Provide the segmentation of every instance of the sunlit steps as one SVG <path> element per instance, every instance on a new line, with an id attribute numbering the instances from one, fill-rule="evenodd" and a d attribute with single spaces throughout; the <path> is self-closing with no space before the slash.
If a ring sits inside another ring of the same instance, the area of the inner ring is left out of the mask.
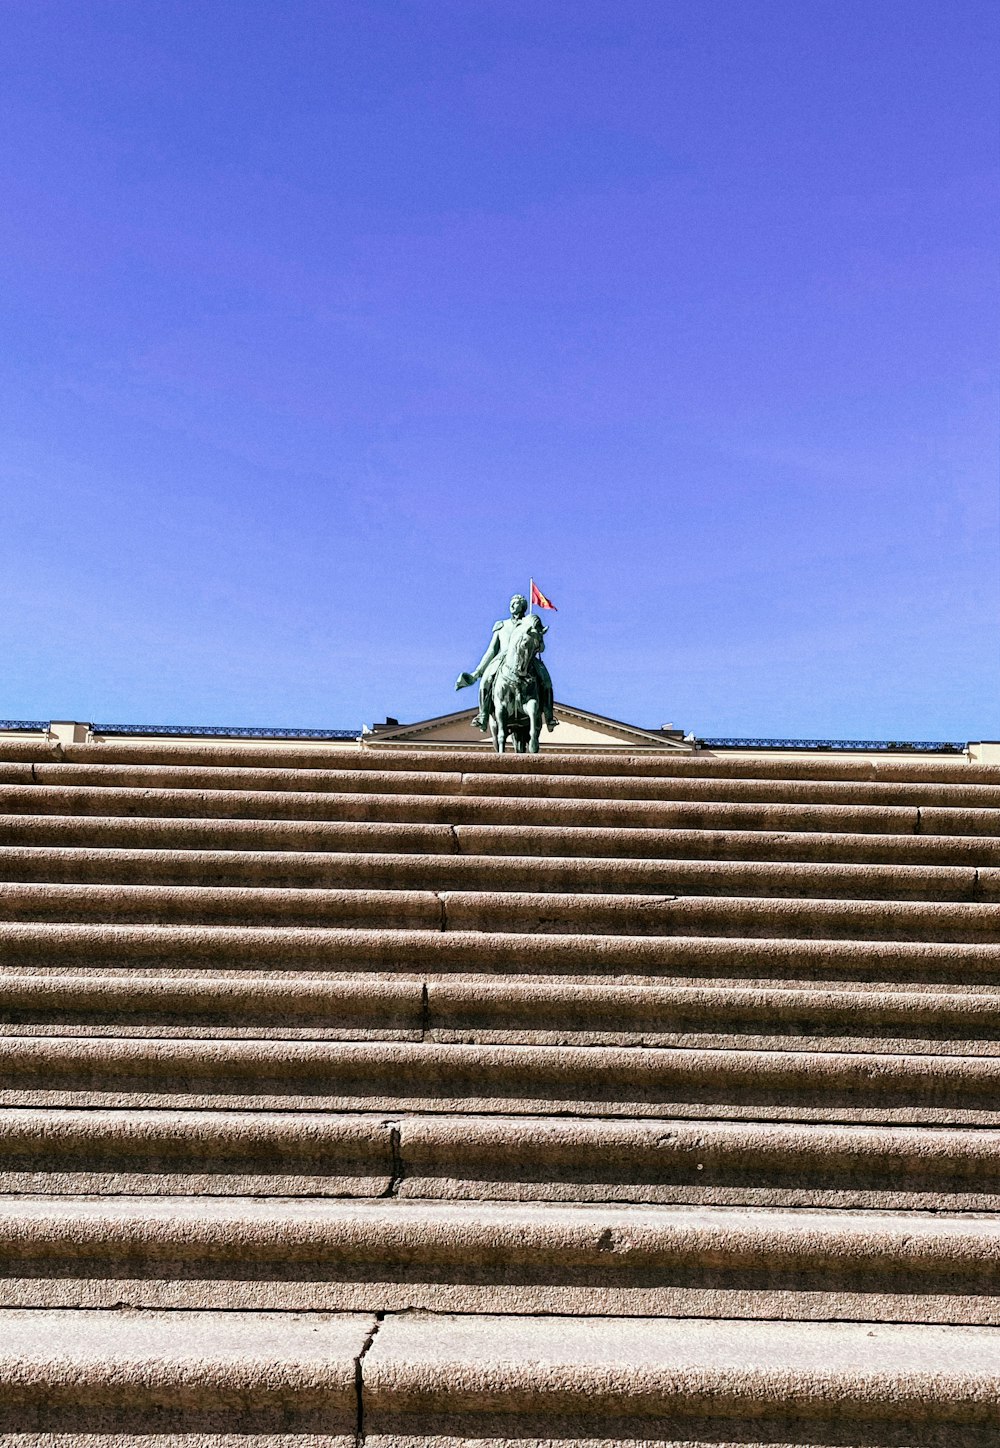
<path id="1" fill-rule="evenodd" d="M 64 746 L 0 745 L 0 1436 L 13 1445 L 290 1445 L 647 1447 L 994 1448 L 1000 1422 L 1000 771 L 959 762 L 572 755 L 120 743 Z"/>

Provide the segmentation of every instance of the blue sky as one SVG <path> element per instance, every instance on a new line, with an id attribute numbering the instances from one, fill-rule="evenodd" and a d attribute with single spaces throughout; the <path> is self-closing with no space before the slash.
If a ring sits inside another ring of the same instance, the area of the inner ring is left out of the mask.
<path id="1" fill-rule="evenodd" d="M 440 713 L 471 699 L 452 691 L 457 671 L 473 667 L 511 593 L 533 574 L 559 607 L 547 639 L 558 698 L 642 724 L 673 722 L 703 734 L 967 739 L 1000 737 L 997 230 L 1000 9 L 989 0 L 382 0 L 3 0 L 0 90 L 0 565 L 3 717 L 339 727 Z"/>

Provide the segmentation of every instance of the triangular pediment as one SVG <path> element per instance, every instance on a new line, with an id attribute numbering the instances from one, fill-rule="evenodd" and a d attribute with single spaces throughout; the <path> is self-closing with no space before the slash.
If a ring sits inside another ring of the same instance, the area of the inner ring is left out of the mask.
<path id="1" fill-rule="evenodd" d="M 554 711 L 558 727 L 551 734 L 543 728 L 542 747 L 548 750 L 624 749 L 690 752 L 696 746 L 679 735 L 680 731 L 651 730 L 628 724 L 580 708 L 556 702 Z M 448 748 L 492 748 L 491 740 L 472 725 L 477 710 L 469 709 L 408 724 L 382 724 L 365 731 L 361 741 L 368 746 L 411 745 Z"/>

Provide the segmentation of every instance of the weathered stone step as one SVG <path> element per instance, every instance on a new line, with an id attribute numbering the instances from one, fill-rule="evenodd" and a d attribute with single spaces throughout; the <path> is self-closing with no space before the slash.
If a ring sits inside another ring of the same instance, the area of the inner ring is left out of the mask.
<path id="1" fill-rule="evenodd" d="M 180 1444 L 235 1448 L 237 1443 L 354 1448 L 358 1418 L 357 1366 L 377 1324 L 371 1314 L 82 1311 L 0 1310 L 0 1433 L 6 1443 L 21 1447 L 71 1445 Z"/>
<path id="2" fill-rule="evenodd" d="M 60 1198 L 0 1198 L 0 1307 L 364 1311 L 408 1311 L 686 1316 L 994 1324 L 1000 1322 L 1000 1217 L 753 1208 L 359 1201 L 150 1197 Z"/>
<path id="3" fill-rule="evenodd" d="M 534 857 L 843 863 L 981 868 L 1000 867 L 1000 836 L 829 833 L 798 831 L 569 827 L 536 824 L 527 837 L 522 826 L 422 824 L 246 819 L 195 819 L 115 816 L 0 814 L 0 846 L 8 848 L 37 847 L 150 850 L 408 854 L 507 857 L 529 853 Z"/>
<path id="4" fill-rule="evenodd" d="M 459 828 L 443 824 L 422 824 L 250 819 L 203 819 L 13 813 L 0 815 L 0 845 L 7 847 L 65 847 L 204 850 L 331 851 L 451 854 L 459 852 Z M 994 852 L 1000 865 L 1000 842 L 964 836 L 939 842 L 947 853 L 953 844 L 957 853 L 948 855 L 941 863 L 990 865 Z M 651 830 L 638 833 L 656 838 L 661 832 Z M 892 837 L 919 841 L 924 837 Z M 603 838 L 605 831 L 595 830 Z"/>
<path id="5" fill-rule="evenodd" d="M 601 895 L 459 892 L 437 892 L 443 908 L 445 929 L 553 933 L 568 932 L 629 935 L 726 935 L 754 938 L 809 937 L 882 940 L 1000 942 L 1000 905 L 987 904 L 869 900 L 849 900 Z M 9 891 L 71 890 L 75 887 L 11 886 Z M 0 913 L 4 910 L 5 887 L 0 887 Z M 96 894 L 101 887 L 76 887 Z"/>
<path id="6" fill-rule="evenodd" d="M 615 1444 L 622 1448 L 721 1445 L 864 1443 L 872 1448 L 937 1448 L 948 1442 L 967 1448 L 994 1448 L 1000 1335 L 994 1327 L 830 1322 L 749 1322 L 739 1319 L 397 1314 L 379 1324 L 372 1314 L 10 1309 L 0 1313 L 0 1428 L 12 1443 L 58 1447 L 144 1441 L 232 1448 L 238 1443 L 355 1448 L 359 1422 L 371 1448 L 431 1443 L 447 1448 L 469 1445 Z"/>
<path id="7" fill-rule="evenodd" d="M 1000 811 L 993 809 L 844 804 L 594 799 L 404 794 L 345 794 L 309 792 L 139 789 L 35 785 L 0 786 L 0 813 L 117 816 L 200 819 L 243 819 L 422 824 L 552 826 L 793 831 L 1000 837 Z"/>
<path id="8" fill-rule="evenodd" d="M 0 920 L 13 921 L 45 920 L 171 923 L 243 923 L 342 926 L 364 925 L 376 929 L 390 930 L 403 927 L 436 930 L 444 929 L 442 898 L 431 891 L 382 890 L 312 890 L 123 885 L 110 886 L 88 885 L 0 884 Z"/>
<path id="9" fill-rule="evenodd" d="M 525 1113 L 569 1112 L 576 1115 L 992 1125 L 1000 1123 L 1000 1059 L 980 1056 L 578 1046 L 519 1046 L 339 1041 L 45 1037 L 7 1036 L 0 1059 L 0 1104 L 12 1106 L 168 1106 L 270 1109 Z"/>
<path id="10" fill-rule="evenodd" d="M 1000 1050 L 1000 993 L 951 993 L 878 990 L 710 987 L 611 984 L 597 981 L 540 983 L 437 980 L 427 982 L 424 1012 L 425 1039 L 444 1043 L 660 1045 L 904 1053 L 997 1054 Z M 7 1016 L 0 978 L 0 1019 Z"/>
<path id="11" fill-rule="evenodd" d="M 1000 781 L 972 781 L 962 773 L 946 781 L 869 779 L 787 779 L 748 774 L 738 777 L 644 776 L 625 773 L 600 775 L 539 771 L 517 774 L 484 771 L 351 769 L 309 770 L 191 765 L 119 765 L 94 762 L 87 764 L 39 764 L 0 763 L 0 788 L 33 785 L 52 788 L 99 788 L 210 791 L 239 793 L 292 792 L 378 795 L 462 796 L 536 799 L 540 798 L 777 803 L 806 803 L 887 806 L 927 806 L 1000 809 Z"/>
<path id="12" fill-rule="evenodd" d="M 377 973 L 381 975 L 462 974 L 532 976 L 616 977 L 638 981 L 670 980 L 719 984 L 828 982 L 891 983 L 891 988 L 944 986 L 953 991 L 1000 986 L 1000 945 L 915 941 L 776 939 L 736 937 L 498 933 L 494 932 L 245 926 L 46 923 L 0 921 L 0 972 L 40 971 L 109 974 L 148 968 L 184 974 L 192 970 Z"/>
<path id="13" fill-rule="evenodd" d="M 1000 1203 L 1000 1133 L 997 1129 L 703 1120 L 576 1119 L 539 1116 L 517 1118 L 481 1115 L 401 1116 L 398 1127 L 396 1195 L 408 1199 L 627 1202 L 996 1211 Z"/>
<path id="14" fill-rule="evenodd" d="M 213 1038 L 398 1039 L 487 1044 L 650 1045 L 935 1054 L 1000 1054 L 1000 994 L 712 987 L 704 988 L 569 981 L 539 983 L 344 977 L 188 976 L 8 974 L 0 974 L 0 1034 L 189 1037 Z"/>
<path id="15" fill-rule="evenodd" d="M 123 1193 L 142 1195 L 203 1193 L 212 1196 L 286 1196 L 383 1197 L 392 1190 L 398 1174 L 398 1130 L 378 1115 L 358 1113 L 264 1111 L 67 1109 L 0 1108 L 0 1192 L 63 1194 Z"/>
<path id="16" fill-rule="evenodd" d="M 7 1193 L 250 1196 L 286 1196 L 478 1201 L 615 1202 L 720 1205 L 763 1205 L 980 1212 L 1000 1209 L 1000 1129 L 664 1119 L 660 1120 L 484 1115 L 175 1109 L 46 1109 L 0 1108 L 0 1191 Z"/>
<path id="17" fill-rule="evenodd" d="M 570 1318 L 413 1315 L 390 1316 L 381 1326 L 363 1363 L 365 1441 L 372 1448 L 433 1443 L 438 1448 L 518 1444 L 518 1448 L 611 1448 L 802 1448 L 806 1445 L 862 1445 L 869 1448 L 995 1448 L 1000 1387 L 1000 1331 L 990 1327 L 749 1322 L 695 1318 Z"/>
<path id="18" fill-rule="evenodd" d="M 930 900 L 989 902 L 1000 901 L 1000 869 L 946 866 L 697 860 L 679 861 L 533 856 L 528 842 L 519 856 L 445 855 L 332 852 L 85 849 L 74 847 L 0 846 L 0 881 L 7 883 L 144 884 L 267 888 L 311 888 L 552 891 L 573 892 Z"/>
<path id="19" fill-rule="evenodd" d="M 796 756 L 756 754 L 752 757 L 684 752 L 573 751 L 550 746 L 536 756 L 509 754 L 499 758 L 490 748 L 341 748 L 313 744 L 223 743 L 181 743 L 163 739 L 142 741 L 108 740 L 100 744 L 38 745 L 0 742 L 0 758 L 85 764 L 188 765 L 314 770 L 435 771 L 494 773 L 512 777 L 540 774 L 653 777 L 746 777 L 897 780 L 998 783 L 1000 776 L 998 766 L 971 763 L 965 755 L 926 759 L 902 752 L 857 760 L 835 751 Z"/>
<path id="20" fill-rule="evenodd" d="M 49 787 L 148 789 L 241 792 L 292 792 L 365 794 L 414 794 L 444 796 L 478 792 L 468 785 L 464 774 L 441 766 L 434 770 L 391 770 L 343 768 L 307 769 L 206 764 L 113 764 L 91 758 L 87 763 L 20 764 L 0 762 L 0 787 L 30 784 Z M 639 780 L 637 789 L 670 788 L 670 782 Z M 531 792 L 531 778 L 512 780 L 516 793 Z M 946 799 L 951 791 L 947 785 L 931 784 L 931 790 L 944 790 Z M 992 790 L 995 786 L 970 784 L 968 788 Z M 604 781 L 596 780 L 590 788 L 599 792 Z M 481 778 L 490 783 L 494 776 L 484 773 Z M 964 778 L 957 788 L 966 789 Z"/>
<path id="21" fill-rule="evenodd" d="M 259 973 L 251 977 L 107 975 L 95 974 L 77 975 L 5 972 L 0 975 L 0 1034 L 38 1034 L 269 1037 L 302 1036 L 319 1039 L 421 1039 L 427 1027 L 426 991 L 419 979 L 321 976 L 271 977 Z"/>
<path id="22" fill-rule="evenodd" d="M 544 775 L 510 778 L 502 775 L 463 773 L 453 793 L 471 796 L 502 796 L 506 798 L 540 798 L 641 800 L 737 803 L 816 804 L 887 807 L 902 806 L 996 809 L 1000 806 L 1000 783 L 976 783 L 960 778 L 949 782 L 871 780 L 867 781 L 822 779 L 794 780 L 751 776 L 736 778 L 674 778 L 642 779 L 630 776 Z"/>
<path id="23" fill-rule="evenodd" d="M 82 917 L 94 922 L 316 926 L 506 932 L 520 934 L 574 933 L 633 936 L 718 936 L 1000 943 L 1000 904 L 894 900 L 739 898 L 726 897 L 459 891 L 348 889 L 286 889 L 142 885 L 0 884 L 0 921 L 74 921 Z"/>

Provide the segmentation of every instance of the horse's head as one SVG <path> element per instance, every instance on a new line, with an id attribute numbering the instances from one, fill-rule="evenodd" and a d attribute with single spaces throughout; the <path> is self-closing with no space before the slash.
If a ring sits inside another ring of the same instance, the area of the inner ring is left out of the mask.
<path id="1" fill-rule="evenodd" d="M 540 630 L 531 627 L 518 630 L 508 648 L 505 661 L 510 672 L 523 676 L 527 675 L 532 661 L 538 652 L 542 642 Z"/>

